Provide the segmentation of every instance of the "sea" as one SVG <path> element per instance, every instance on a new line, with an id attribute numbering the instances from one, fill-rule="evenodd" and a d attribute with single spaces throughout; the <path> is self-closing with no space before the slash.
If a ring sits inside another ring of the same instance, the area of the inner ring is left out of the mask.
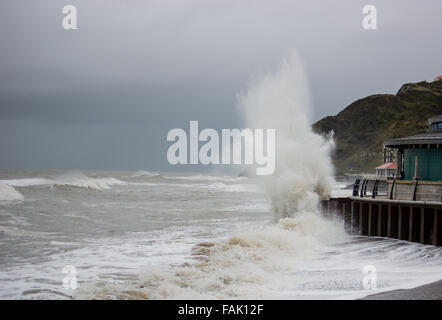
<path id="1" fill-rule="evenodd" d="M 188 173 L 85 171 L 0 170 L 0 299 L 354 299 L 389 290 L 416 287 L 442 278 L 442 248 L 392 239 L 351 235 L 345 232 L 343 221 L 336 218 L 322 216 L 318 209 L 285 218 L 275 217 L 267 190 L 259 179 L 227 174 Z M 342 196 L 351 194 L 347 182 L 335 180 L 332 194 Z"/>

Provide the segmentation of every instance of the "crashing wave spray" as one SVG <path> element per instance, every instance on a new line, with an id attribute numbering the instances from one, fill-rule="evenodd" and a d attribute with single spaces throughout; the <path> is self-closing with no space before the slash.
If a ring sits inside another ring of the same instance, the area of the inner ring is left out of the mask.
<path id="1" fill-rule="evenodd" d="M 274 212 L 280 217 L 289 217 L 298 212 L 309 212 L 316 211 L 319 199 L 329 197 L 333 183 L 333 168 L 330 158 L 330 152 L 333 147 L 333 137 L 326 139 L 314 133 L 309 125 L 308 116 L 311 110 L 311 102 L 304 67 L 297 54 L 294 52 L 279 65 L 276 72 L 266 74 L 252 81 L 245 92 L 241 92 L 238 98 L 240 110 L 243 111 L 247 127 L 270 128 L 276 129 L 276 169 L 273 175 L 266 180 L 267 189 L 272 202 Z"/>
<path id="2" fill-rule="evenodd" d="M 23 201 L 24 199 L 23 195 L 19 192 L 12 186 L 10 186 L 1 182 L 0 183 L 0 202 L 5 201 Z"/>
<path id="3" fill-rule="evenodd" d="M 303 263 L 325 251 L 329 250 L 329 246 L 344 240 L 345 234 L 341 222 L 323 219 L 316 213 L 319 198 L 328 196 L 331 191 L 333 170 L 329 155 L 333 139 L 325 139 L 313 133 L 308 123 L 308 115 L 310 104 L 303 68 L 297 56 L 293 54 L 279 66 L 275 73 L 262 76 L 251 83 L 246 91 L 239 96 L 239 102 L 249 128 L 276 129 L 276 169 L 274 175 L 264 177 L 271 198 L 278 223 L 239 229 L 231 234 L 225 239 L 219 238 L 196 244 L 191 251 L 196 261 L 178 266 L 172 266 L 167 271 L 163 267 L 152 269 L 140 275 L 138 280 L 128 286 L 89 283 L 81 286 L 77 293 L 78 298 L 86 298 L 103 299 L 107 298 L 128 299 L 136 298 L 161 299 L 272 299 L 296 297 L 297 291 L 302 285 L 302 276 L 296 277 L 296 271 L 301 270 Z M 196 180 L 201 180 L 205 176 L 198 176 Z"/>

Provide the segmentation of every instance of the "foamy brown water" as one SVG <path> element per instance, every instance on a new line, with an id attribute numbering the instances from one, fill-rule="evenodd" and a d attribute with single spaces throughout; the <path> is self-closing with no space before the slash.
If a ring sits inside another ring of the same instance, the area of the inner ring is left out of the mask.
<path id="1" fill-rule="evenodd" d="M 23 199 L 0 202 L 0 297 L 19 299 L 57 299 L 76 298 L 99 299 L 135 299 L 256 298 L 309 299 L 354 298 L 372 293 L 362 288 L 363 265 L 375 265 L 378 272 L 378 291 L 413 286 L 439 279 L 441 272 L 442 252 L 440 248 L 390 239 L 357 237 L 346 235 L 341 221 L 326 220 L 315 212 L 308 212 L 275 222 L 271 202 L 259 180 L 230 176 L 170 174 L 136 174 L 132 172 L 85 172 L 80 174 L 61 172 L 2 172 L 0 178 L 5 185 L 10 181 L 16 191 L 23 195 Z M 77 268 L 78 290 L 63 289 L 63 268 L 68 264 Z M 101 189 L 88 186 L 97 186 L 93 180 L 112 182 Z M 67 181 L 65 176 L 73 176 L 76 184 Z M 335 190 L 343 193 L 341 183 Z M 85 176 L 86 180 L 78 184 L 78 179 Z M 63 177 L 65 184 L 55 183 Z M 45 179 L 47 184 L 33 183 Z"/>

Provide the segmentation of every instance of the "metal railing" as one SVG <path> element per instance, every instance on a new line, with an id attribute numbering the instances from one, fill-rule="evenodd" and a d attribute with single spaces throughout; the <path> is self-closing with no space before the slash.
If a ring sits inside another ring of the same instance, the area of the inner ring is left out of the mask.
<path id="1" fill-rule="evenodd" d="M 374 199 L 378 197 L 386 198 L 388 194 L 387 185 L 387 181 L 384 179 L 356 179 L 353 188 L 353 195 L 354 197 L 358 196 L 362 198 L 366 197 L 370 197 Z"/>

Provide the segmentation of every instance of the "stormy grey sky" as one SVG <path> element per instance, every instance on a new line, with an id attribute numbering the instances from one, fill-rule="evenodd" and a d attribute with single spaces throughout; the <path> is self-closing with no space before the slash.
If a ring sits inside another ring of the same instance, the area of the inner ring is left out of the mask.
<path id="1" fill-rule="evenodd" d="M 395 93 L 402 83 L 431 79 L 442 74 L 442 21 L 442 1 L 438 0 L 362 0 L 326 1 L 322 0 L 290 1 L 176 0 L 172 1 L 126 0 L 1 0 L 0 9 L 0 168 L 39 168 L 129 170 L 177 170 L 166 162 L 166 152 L 169 145 L 165 138 L 169 130 L 176 127 L 187 128 L 190 120 L 199 120 L 201 127 L 230 128 L 242 126 L 236 107 L 235 94 L 245 87 L 252 75 L 271 69 L 294 48 L 306 64 L 314 106 L 311 122 L 336 113 L 355 100 L 376 93 Z M 65 31 L 62 27 L 62 7 L 68 4 L 76 5 L 78 12 L 78 30 Z M 378 13 L 378 29 L 369 31 L 362 29 L 362 7 L 367 4 L 376 5 Z"/>

